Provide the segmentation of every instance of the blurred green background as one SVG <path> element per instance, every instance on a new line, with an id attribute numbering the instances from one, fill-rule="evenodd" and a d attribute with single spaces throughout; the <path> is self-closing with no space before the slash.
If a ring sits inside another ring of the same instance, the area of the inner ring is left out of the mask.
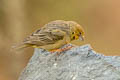
<path id="1" fill-rule="evenodd" d="M 22 51 L 18 53 L 15 52 L 10 50 L 12 45 L 21 41 L 35 30 L 41 26 L 42 28 L 42 26 L 50 21 L 57 20 L 72 20 L 77 22 L 83 26 L 85 30 L 86 34 L 85 39 L 86 37 L 85 42 L 80 42 L 82 43 L 77 42 L 74 44 L 91 44 L 92 47 L 98 52 L 103 53 L 106 55 L 120 55 L 120 8 L 120 1 L 118 0 L 0 0 L 0 80 L 17 80 L 18 77 L 20 73 L 26 65 L 33 52 L 33 48 L 29 48 Z"/>

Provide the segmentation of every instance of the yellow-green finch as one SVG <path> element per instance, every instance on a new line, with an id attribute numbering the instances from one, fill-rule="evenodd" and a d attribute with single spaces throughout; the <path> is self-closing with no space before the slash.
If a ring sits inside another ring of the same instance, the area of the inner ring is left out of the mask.
<path id="1" fill-rule="evenodd" d="M 46 24 L 42 27 L 34 32 L 29 36 L 23 40 L 23 42 L 19 45 L 15 47 L 18 49 L 19 49 L 27 47 L 42 48 L 47 50 L 52 51 L 59 48 L 64 45 L 70 43 L 72 42 L 70 41 L 77 40 L 84 40 L 84 34 L 85 34 L 83 29 L 79 24 L 74 21 L 70 21 L 58 20 L 54 20 L 56 21 L 52 21 L 47 24 Z"/>

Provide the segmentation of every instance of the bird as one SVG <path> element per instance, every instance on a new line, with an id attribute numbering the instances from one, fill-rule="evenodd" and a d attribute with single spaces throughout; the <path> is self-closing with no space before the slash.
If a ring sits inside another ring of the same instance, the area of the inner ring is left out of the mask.
<path id="1" fill-rule="evenodd" d="M 28 48 L 26 47 L 40 48 L 50 51 L 52 53 L 56 51 L 61 52 L 67 50 L 71 48 L 70 46 L 66 48 L 62 49 L 58 49 L 60 48 L 66 44 L 68 44 L 72 42 L 70 41 L 77 40 L 84 41 L 85 32 L 84 31 L 83 27 L 81 25 L 74 21 L 57 20 L 56 20 L 55 21 L 51 21 L 43 26 L 44 27 L 41 27 L 34 32 L 23 40 L 19 45 L 15 46 L 14 47 L 14 48 L 19 49 Z"/>

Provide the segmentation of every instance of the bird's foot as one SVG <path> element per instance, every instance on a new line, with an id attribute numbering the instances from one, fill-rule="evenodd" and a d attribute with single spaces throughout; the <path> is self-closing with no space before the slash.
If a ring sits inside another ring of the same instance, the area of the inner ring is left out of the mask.
<path id="1" fill-rule="evenodd" d="M 68 46 L 64 47 L 66 48 L 57 49 L 50 51 L 52 53 L 57 52 L 58 56 L 59 55 L 64 51 L 66 51 L 72 48 L 73 47 L 75 46 L 70 46 L 72 45 Z"/>
<path id="2" fill-rule="evenodd" d="M 62 50 L 60 49 L 55 49 L 50 51 L 51 53 L 58 52 L 62 52 Z"/>

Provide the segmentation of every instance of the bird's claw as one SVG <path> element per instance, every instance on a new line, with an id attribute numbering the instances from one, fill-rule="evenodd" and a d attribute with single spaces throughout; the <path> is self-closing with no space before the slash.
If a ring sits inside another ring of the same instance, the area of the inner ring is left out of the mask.
<path id="1" fill-rule="evenodd" d="M 64 51 L 66 51 L 72 48 L 73 47 L 75 46 L 67 46 L 67 47 L 59 49 L 57 49 L 50 51 L 52 53 L 57 52 L 58 56 L 59 55 Z"/>

